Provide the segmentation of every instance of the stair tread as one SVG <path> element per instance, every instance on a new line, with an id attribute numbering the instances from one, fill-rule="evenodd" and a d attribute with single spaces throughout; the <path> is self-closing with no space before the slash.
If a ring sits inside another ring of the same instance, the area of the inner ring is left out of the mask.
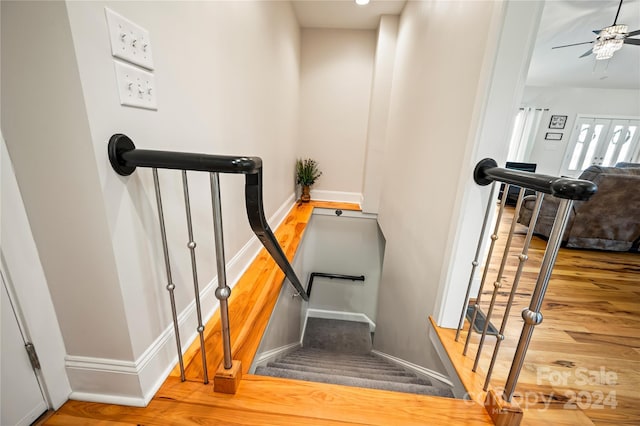
<path id="1" fill-rule="evenodd" d="M 398 367 L 381 364 L 368 364 L 353 362 L 343 362 L 326 359 L 308 359 L 293 357 L 287 357 L 278 361 L 283 361 L 301 365 L 306 365 L 328 367 L 340 367 L 345 369 L 354 368 L 364 368 L 375 369 L 380 371 L 397 372 L 405 372 L 406 370 Z"/>
<path id="2" fill-rule="evenodd" d="M 380 362 L 391 363 L 387 360 L 372 353 L 360 354 L 347 354 L 336 352 L 324 350 L 319 350 L 312 348 L 306 348 L 304 347 L 288 354 L 289 355 L 294 355 L 316 357 L 324 357 L 329 356 L 336 359 Z"/>
<path id="3" fill-rule="evenodd" d="M 385 368 L 381 368 L 363 365 L 343 365 L 339 363 L 330 363 L 307 361 L 285 358 L 274 361 L 274 362 L 295 365 L 302 367 L 306 366 L 320 368 L 337 370 L 366 372 L 375 372 L 378 374 L 382 374 L 402 376 L 414 376 L 416 375 L 403 369 L 395 368 L 396 369 Z"/>
<path id="4" fill-rule="evenodd" d="M 390 382 L 405 383 L 410 383 L 426 385 L 431 385 L 431 382 L 421 379 L 414 375 L 399 375 L 379 374 L 375 371 L 359 371 L 339 369 L 326 368 L 310 366 L 305 366 L 283 363 L 273 362 L 266 365 L 270 368 L 287 369 L 304 372 L 309 372 L 330 375 L 338 375 L 348 377 L 362 378 L 374 380 L 385 380 Z"/>
<path id="5" fill-rule="evenodd" d="M 266 367 L 257 367 L 256 374 L 268 376 L 310 381 L 324 383 L 329 383 L 341 385 L 393 391 L 399 392 L 448 397 L 453 397 L 451 390 L 447 388 L 442 388 L 418 384 L 402 383 L 351 377 L 337 376 L 333 376 L 324 374 Z"/>
<path id="6" fill-rule="evenodd" d="M 301 347 L 288 355 L 315 356 L 330 356 L 341 359 L 350 360 L 348 359 L 359 360 L 368 360 L 388 362 L 384 359 L 375 355 L 370 352 L 361 354 L 350 354 L 333 351 L 326 350 L 314 348 Z"/>

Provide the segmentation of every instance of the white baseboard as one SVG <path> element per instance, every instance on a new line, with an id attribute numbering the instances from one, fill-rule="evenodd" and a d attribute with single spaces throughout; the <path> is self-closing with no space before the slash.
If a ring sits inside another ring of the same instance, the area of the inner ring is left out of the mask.
<path id="1" fill-rule="evenodd" d="M 348 321 L 361 322 L 368 323 L 371 332 L 375 332 L 376 325 L 365 313 L 359 313 L 339 311 L 323 310 L 322 309 L 308 308 L 305 319 L 304 328 L 306 329 L 307 318 L 311 317 L 315 318 L 334 319 Z M 304 335 L 304 330 L 303 328 L 302 335 Z"/>
<path id="2" fill-rule="evenodd" d="M 261 353 L 254 363 L 253 367 L 249 373 L 254 375 L 255 369 L 259 366 L 264 365 L 288 354 L 292 352 L 301 347 L 301 342 L 296 342 L 291 344 L 280 347 Z"/>
<path id="3" fill-rule="evenodd" d="M 313 200 L 324 201 L 331 201 L 340 202 L 353 203 L 357 204 L 361 206 L 362 204 L 363 197 L 361 193 L 351 192 L 333 191 L 325 190 L 317 190 L 311 189 L 311 197 Z"/>
<path id="4" fill-rule="evenodd" d="M 178 362 L 175 344 L 175 335 L 172 322 L 164 330 L 135 361 L 129 361 L 69 355 L 65 357 L 65 367 L 72 391 L 69 398 L 84 401 L 143 407 L 148 404 Z M 227 283 L 232 289 L 262 248 L 260 241 L 254 235 L 227 264 Z M 190 303 L 178 316 L 178 321 L 183 353 L 198 336 L 194 324 L 197 324 L 195 300 Z M 202 320 L 206 324 L 218 308 L 218 302 L 214 294 L 217 283 L 217 277 L 201 289 Z M 285 218 L 294 204 L 295 197 L 292 193 L 268 221 L 272 229 L 276 229 Z"/>
<path id="5" fill-rule="evenodd" d="M 426 376 L 444 384 L 451 387 L 454 387 L 454 384 L 450 381 L 448 377 L 440 373 L 410 362 L 376 350 L 372 350 L 372 354 L 373 353 L 403 367 L 404 368 L 411 371 L 420 376 Z"/>
<path id="6" fill-rule="evenodd" d="M 461 399 L 469 399 L 468 393 L 460 379 L 445 349 L 430 322 L 429 322 L 429 338 L 448 374 L 449 380 L 452 384 L 452 390 L 456 398 Z"/>

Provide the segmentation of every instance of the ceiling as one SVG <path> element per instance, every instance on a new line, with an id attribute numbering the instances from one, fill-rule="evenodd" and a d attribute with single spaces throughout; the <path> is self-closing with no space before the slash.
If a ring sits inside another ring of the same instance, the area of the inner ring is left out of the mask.
<path id="1" fill-rule="evenodd" d="M 619 0 L 577 1 L 548 1 L 545 5 L 527 80 L 527 85 L 543 86 L 582 87 L 599 88 L 640 89 L 640 46 L 626 44 L 609 60 L 596 61 L 594 55 L 578 58 L 593 46 L 588 44 L 560 49 L 550 49 L 555 46 L 595 40 L 596 35 L 591 30 L 599 30 L 612 24 L 619 4 Z M 624 0 L 617 23 L 628 25 L 631 32 L 640 28 L 640 0 Z"/>
<path id="2" fill-rule="evenodd" d="M 354 0 L 298 0 L 292 2 L 300 26 L 304 28 L 362 29 L 377 29 L 381 15 L 399 15 L 405 4 L 406 0 L 372 0 L 368 5 L 362 6 L 357 5 Z"/>
<path id="3" fill-rule="evenodd" d="M 594 55 L 583 58 L 578 58 L 592 46 L 584 45 L 559 49 L 551 49 L 555 46 L 594 40 L 596 36 L 591 30 L 599 30 L 612 24 L 619 4 L 619 0 L 547 0 L 545 5 L 526 84 L 538 86 L 587 87 L 598 88 L 640 89 L 640 47 L 626 44 L 609 60 L 596 61 Z M 354 0 L 293 0 L 292 5 L 302 28 L 377 29 L 381 14 L 400 15 L 405 4 L 406 0 L 372 0 L 367 6 L 358 6 Z M 640 28 L 640 0 L 624 0 L 617 23 L 628 24 L 630 32 Z"/>

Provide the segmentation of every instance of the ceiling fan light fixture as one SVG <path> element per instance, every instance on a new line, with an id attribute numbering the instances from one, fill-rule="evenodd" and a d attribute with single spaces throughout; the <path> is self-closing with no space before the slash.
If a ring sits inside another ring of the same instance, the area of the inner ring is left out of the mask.
<path id="1" fill-rule="evenodd" d="M 618 50 L 623 46 L 625 37 L 628 33 L 628 25 L 620 24 L 604 28 L 598 34 L 598 36 L 593 48 L 593 51 L 596 55 L 596 60 L 602 60 L 611 58 L 617 50 Z"/>
<path id="2" fill-rule="evenodd" d="M 624 24 L 620 24 L 604 28 L 598 35 L 598 39 L 603 39 L 624 38 L 628 33 L 628 26 Z"/>
<path id="3" fill-rule="evenodd" d="M 599 40 L 594 44 L 593 51 L 596 55 L 596 60 L 601 60 L 608 59 L 613 57 L 614 53 L 622 47 L 624 43 L 624 39 L 610 39 L 608 40 Z"/>

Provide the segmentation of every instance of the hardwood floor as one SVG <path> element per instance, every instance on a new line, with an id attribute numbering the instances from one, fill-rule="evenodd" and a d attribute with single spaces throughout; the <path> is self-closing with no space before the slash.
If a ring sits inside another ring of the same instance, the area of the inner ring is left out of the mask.
<path id="1" fill-rule="evenodd" d="M 515 400 L 525 409 L 523 425 L 579 425 L 639 425 L 640 419 L 640 253 L 619 253 L 561 248 L 542 307 L 543 321 L 535 330 L 518 384 Z M 545 241 L 535 237 L 529 252 L 529 260 L 518 289 L 491 383 L 492 387 L 499 389 L 504 386 L 522 327 L 521 310 L 528 305 L 545 247 Z M 480 305 L 487 311 L 504 246 L 505 236 L 513 213 L 511 208 L 501 224 L 500 238 L 494 252 Z M 478 336 L 474 334 L 467 359 L 461 359 L 462 343 L 454 343 L 455 330 L 437 329 L 460 370 L 469 371 L 476 353 Z M 516 256 L 519 250 L 509 257 L 505 274 L 507 285 L 501 288 L 492 321 L 499 328 L 505 303 L 518 262 Z M 480 363 L 480 370 L 487 370 L 496 338 L 487 337 Z M 512 246 L 521 248 L 526 227 L 518 225 Z M 481 372 L 480 379 L 474 374 L 476 382 L 483 382 L 485 375 Z M 470 383 L 471 388 L 481 391 L 477 383 Z M 461 342 L 467 336 L 463 332 Z"/>
<path id="2" fill-rule="evenodd" d="M 638 390 L 640 379 L 640 255 L 561 249 L 542 310 L 544 321 L 535 330 L 517 390 L 522 397 L 515 398 L 525 410 L 523 425 L 640 425 L 640 396 Z M 194 343 L 185 355 L 187 382 L 181 383 L 175 370 L 146 408 L 138 408 L 85 402 L 69 401 L 44 423 L 48 425 L 194 425 L 213 424 L 236 425 L 312 425 L 357 424 L 386 425 L 485 425 L 493 424 L 482 405 L 484 396 L 481 390 L 485 375 L 470 373 L 476 351 L 473 342 L 468 357 L 461 357 L 462 342 L 454 342 L 455 330 L 435 328 L 475 402 L 246 375 L 236 395 L 215 394 L 211 385 L 203 385 L 198 343 Z M 243 369 L 248 369 L 276 300 L 283 276 L 266 254 L 262 252 L 234 288 L 229 304 L 234 358 L 243 360 Z M 528 302 L 544 247 L 544 241 L 534 238 L 528 263 L 520 285 L 491 385 L 498 389 L 503 386 L 522 325 L 520 311 Z M 276 234 L 289 258 L 293 257 L 314 207 L 357 209 L 355 205 L 313 202 L 295 206 Z M 221 360 L 219 316 L 215 315 L 207 327 L 207 356 L 210 372 L 215 371 Z M 486 369 L 493 347 L 493 337 L 487 340 L 479 369 Z M 498 312 L 504 309 L 504 298 L 510 287 L 502 288 L 494 321 L 499 327 Z M 515 270 L 517 262 L 514 256 L 507 264 L 507 276 Z M 490 295 L 485 293 L 481 304 L 486 312 Z M 496 258 L 491 262 L 489 280 L 496 271 Z M 523 234 L 514 239 L 514 247 L 522 242 Z M 590 381 L 589 372 L 601 373 Z"/>
<path id="3" fill-rule="evenodd" d="M 214 393 L 212 384 L 204 386 L 199 345 L 197 339 L 185 353 L 187 382 L 180 382 L 176 367 L 146 408 L 140 408 L 85 402 L 69 401 L 44 423 L 48 425 L 261 425 L 397 425 L 491 425 L 491 420 L 482 406 L 473 402 L 451 399 L 265 377 L 246 374 L 250 366 L 278 296 L 284 276 L 263 249 L 233 289 L 229 304 L 229 314 L 233 357 L 242 361 L 244 375 L 237 393 L 233 395 Z M 314 201 L 308 204 L 296 204 L 275 234 L 289 259 L 293 258 L 314 208 L 319 207 L 348 210 L 359 210 L 358 205 Z M 207 364 L 210 375 L 215 372 L 222 359 L 219 315 L 215 314 L 206 327 Z"/>

